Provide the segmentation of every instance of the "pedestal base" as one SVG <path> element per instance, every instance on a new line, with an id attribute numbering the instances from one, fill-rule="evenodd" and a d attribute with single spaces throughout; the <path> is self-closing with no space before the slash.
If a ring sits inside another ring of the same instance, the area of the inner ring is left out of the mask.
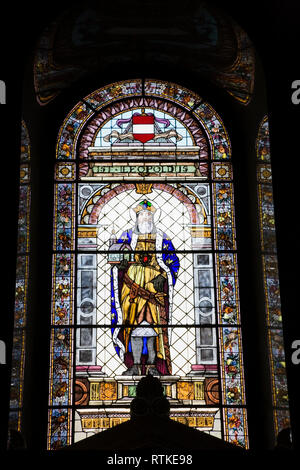
<path id="1" fill-rule="evenodd" d="M 186 375 L 191 376 L 199 375 L 204 376 L 202 375 L 209 376 L 217 376 L 218 374 L 218 366 L 215 364 L 196 364 L 191 366 L 191 371 Z"/>
<path id="2" fill-rule="evenodd" d="M 116 408 L 110 409 L 77 409 L 76 412 L 78 419 L 76 419 L 75 430 L 75 442 L 98 433 L 125 422 L 130 419 L 130 413 L 128 409 Z M 170 418 L 195 429 L 206 432 L 217 437 L 221 438 L 221 427 L 220 410 L 217 408 L 208 408 L 195 410 L 195 408 L 187 407 L 183 408 L 171 406 L 170 413 Z"/>

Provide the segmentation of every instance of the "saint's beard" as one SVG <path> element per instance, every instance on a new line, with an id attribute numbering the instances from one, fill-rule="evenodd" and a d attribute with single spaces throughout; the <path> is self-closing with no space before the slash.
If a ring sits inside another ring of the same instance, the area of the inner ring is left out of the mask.
<path id="1" fill-rule="evenodd" d="M 139 233 L 144 234 L 148 234 L 153 232 L 154 225 L 152 220 L 150 220 L 146 221 L 138 222 L 137 226 L 138 230 Z"/>

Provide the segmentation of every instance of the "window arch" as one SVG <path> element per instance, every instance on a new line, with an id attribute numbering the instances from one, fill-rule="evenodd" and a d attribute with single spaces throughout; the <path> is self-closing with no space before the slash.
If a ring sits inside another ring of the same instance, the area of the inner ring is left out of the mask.
<path id="1" fill-rule="evenodd" d="M 52 449 L 66 445 L 129 419 L 129 404 L 134 395 L 139 378 L 148 371 L 159 374 L 167 396 L 171 401 L 171 418 L 248 448 L 248 443 L 237 264 L 231 145 L 225 126 L 216 111 L 198 95 L 177 84 L 151 79 L 115 82 L 88 95 L 71 110 L 60 129 L 56 147 L 51 334 L 48 448 Z M 140 214 L 147 219 L 144 226 Z"/>

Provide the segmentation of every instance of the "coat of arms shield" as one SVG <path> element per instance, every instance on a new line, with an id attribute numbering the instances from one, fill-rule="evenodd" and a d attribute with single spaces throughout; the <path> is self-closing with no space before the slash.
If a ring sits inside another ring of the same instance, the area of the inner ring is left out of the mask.
<path id="1" fill-rule="evenodd" d="M 141 143 L 145 143 L 150 140 L 154 137 L 154 114 L 135 114 L 132 118 L 132 130 L 134 139 L 140 141 Z"/>

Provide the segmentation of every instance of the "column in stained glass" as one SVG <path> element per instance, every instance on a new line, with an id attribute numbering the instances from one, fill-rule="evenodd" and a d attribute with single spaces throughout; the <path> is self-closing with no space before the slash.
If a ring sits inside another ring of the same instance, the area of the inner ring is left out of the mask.
<path id="1" fill-rule="evenodd" d="M 15 293 L 14 323 L 11 374 L 10 405 L 8 428 L 21 431 L 22 427 L 23 388 L 24 376 L 26 327 L 29 268 L 30 244 L 29 230 L 30 218 L 31 190 L 30 183 L 30 141 L 28 131 L 25 123 L 22 119 L 21 128 L 21 133 L 19 195 L 18 225 L 17 240 L 16 278 Z"/>
<path id="2" fill-rule="evenodd" d="M 276 242 L 274 204 L 272 186 L 272 176 L 270 146 L 268 117 L 266 115 L 260 124 L 256 143 L 257 163 L 258 201 L 259 205 L 261 245 L 263 269 L 266 317 L 266 322 L 268 330 L 269 352 L 269 357 L 272 385 L 274 427 L 276 435 L 284 428 L 290 427 L 290 419 L 284 345 L 282 325 L 282 318 Z"/>
<path id="3" fill-rule="evenodd" d="M 72 182 L 75 178 L 75 166 L 73 162 L 59 162 L 55 168 L 55 177 L 57 182 L 54 188 L 54 233 L 53 246 L 54 250 L 53 257 L 52 296 L 50 350 L 49 402 L 48 439 L 48 449 L 53 450 L 71 443 L 72 425 L 72 411 L 70 407 L 73 402 L 73 371 L 74 331 L 72 327 L 74 323 L 74 276 L 75 260 L 74 256 L 75 242 L 75 186 Z"/>
<path id="4" fill-rule="evenodd" d="M 218 308 L 220 362 L 221 375 L 224 428 L 225 439 L 232 443 L 248 448 L 248 437 L 246 413 L 245 388 L 243 366 L 241 327 L 238 280 L 237 261 L 235 233 L 235 222 L 231 163 L 212 163 L 212 173 L 214 192 L 214 207 L 216 262 L 217 298 Z M 236 406 L 240 408 L 231 408 Z"/>

